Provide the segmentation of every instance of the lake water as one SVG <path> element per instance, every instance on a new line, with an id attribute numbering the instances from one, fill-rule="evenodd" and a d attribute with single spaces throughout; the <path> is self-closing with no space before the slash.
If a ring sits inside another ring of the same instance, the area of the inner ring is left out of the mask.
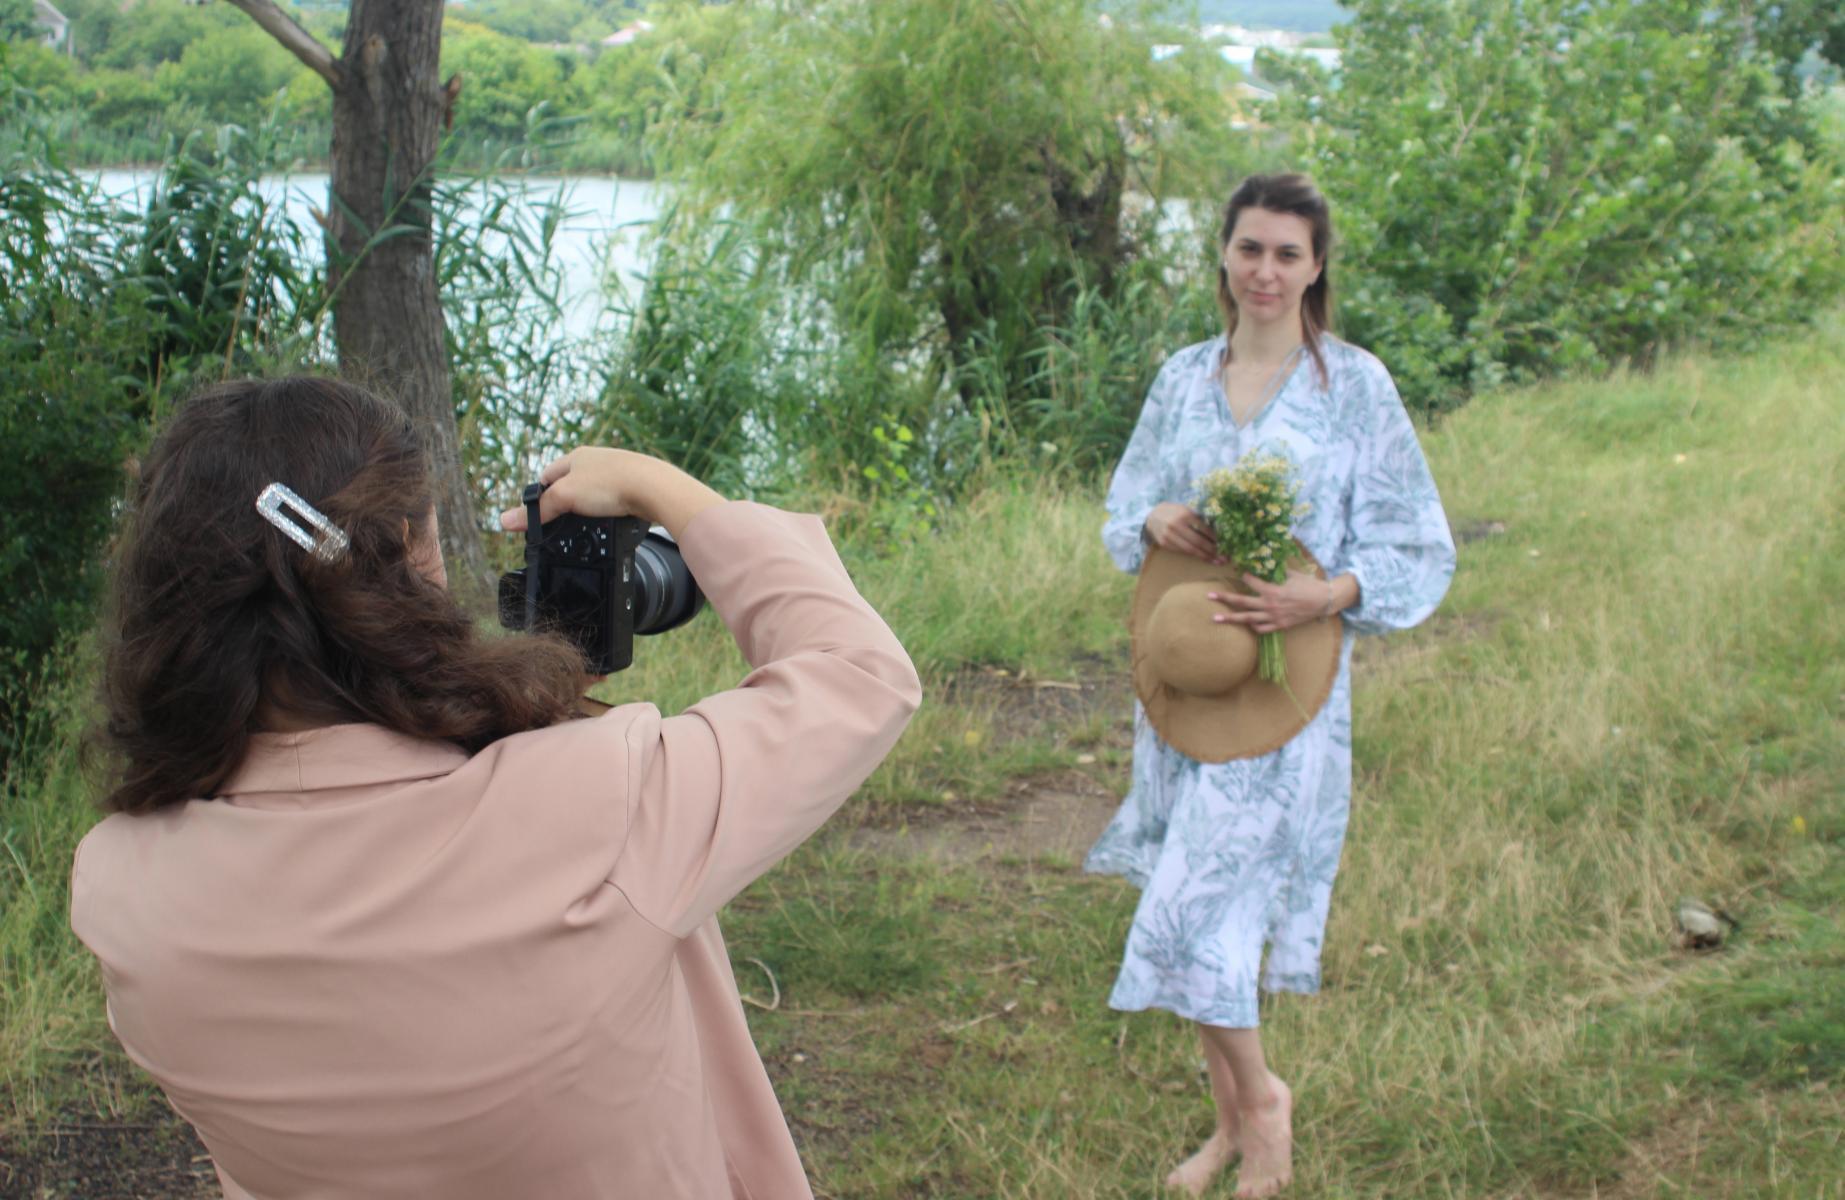
<path id="1" fill-rule="evenodd" d="M 563 272 L 565 297 L 564 333 L 578 337 L 592 331 L 604 306 L 604 286 L 617 287 L 634 296 L 646 272 L 643 236 L 671 192 L 668 184 L 597 177 L 517 177 L 497 179 L 492 186 L 497 195 L 509 190 L 534 204 L 562 201 L 569 215 L 561 224 L 556 237 L 556 262 Z M 310 233 L 316 228 L 311 211 L 328 209 L 328 175 L 322 171 L 264 177 L 261 185 L 269 199 L 282 201 L 289 216 Z M 146 196 L 157 174 L 152 169 L 110 169 L 92 173 L 104 194 L 120 200 Z M 316 268 L 322 261 L 318 235 L 310 238 Z M 485 199 L 485 187 L 473 189 L 470 194 Z"/>

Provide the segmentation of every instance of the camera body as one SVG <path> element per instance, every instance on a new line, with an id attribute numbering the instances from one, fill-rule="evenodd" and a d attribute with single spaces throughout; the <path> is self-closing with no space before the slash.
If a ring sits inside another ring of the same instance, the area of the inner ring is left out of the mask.
<path id="1" fill-rule="evenodd" d="M 507 629 L 559 632 L 580 648 L 589 674 L 607 675 L 632 665 L 634 636 L 662 633 L 686 622 L 703 606 L 703 598 L 673 539 L 633 517 L 593 518 L 567 514 L 540 525 L 537 506 L 546 485 L 536 483 L 526 486 L 522 498 L 528 512 L 524 568 L 503 574 L 499 582 L 499 616 Z"/>

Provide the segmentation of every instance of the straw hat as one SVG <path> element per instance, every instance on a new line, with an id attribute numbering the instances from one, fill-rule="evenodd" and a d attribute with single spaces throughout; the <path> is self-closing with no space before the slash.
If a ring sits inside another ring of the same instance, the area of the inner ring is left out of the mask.
<path id="1" fill-rule="evenodd" d="M 1235 565 L 1214 565 L 1194 556 L 1151 547 L 1140 571 L 1130 618 L 1133 685 L 1150 722 L 1164 742 L 1190 757 L 1204 762 L 1222 762 L 1265 754 L 1279 748 L 1305 727 L 1329 696 L 1338 670 L 1342 630 L 1339 617 L 1320 618 L 1284 631 L 1287 687 L 1264 681 L 1257 674 L 1258 636 L 1241 624 L 1212 622 L 1211 615 L 1228 610 L 1206 596 L 1210 591 L 1250 593 Z M 1324 580 L 1324 568 L 1296 541 L 1297 563 Z"/>

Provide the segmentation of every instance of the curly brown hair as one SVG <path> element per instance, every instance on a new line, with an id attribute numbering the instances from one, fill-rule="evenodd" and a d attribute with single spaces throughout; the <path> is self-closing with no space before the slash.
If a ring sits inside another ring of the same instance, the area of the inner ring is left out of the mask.
<path id="1" fill-rule="evenodd" d="M 137 815 L 191 799 L 211 798 L 239 764 L 266 714 L 280 710 L 303 724 L 375 723 L 415 737 L 452 741 L 473 752 L 501 737 L 568 719 L 584 682 L 582 658 L 562 639 L 535 636 L 479 637 L 473 621 L 446 589 L 424 578 L 413 557 L 434 511 L 428 461 L 411 421 L 399 408 L 353 385 L 327 378 L 299 376 L 220 383 L 195 394 L 167 423 L 144 458 L 114 556 L 100 742 L 116 768 L 103 807 Z M 279 480 L 342 528 L 351 545 L 335 562 L 322 562 L 290 540 L 255 511 L 256 495 Z"/>

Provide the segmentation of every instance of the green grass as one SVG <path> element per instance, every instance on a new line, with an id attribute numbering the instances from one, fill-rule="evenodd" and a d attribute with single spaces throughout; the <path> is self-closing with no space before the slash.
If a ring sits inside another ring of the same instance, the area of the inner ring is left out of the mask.
<path id="1" fill-rule="evenodd" d="M 1504 530 L 1467 543 L 1449 600 L 1422 630 L 1364 646 L 1357 672 L 1357 787 L 1352 828 L 1328 932 L 1325 992 L 1265 1008 L 1265 1043 L 1297 1095 L 1297 1194 L 1321 1197 L 1845 1197 L 1845 1114 L 1845 672 L 1845 324 L 1835 318 L 1810 337 L 1745 359 L 1680 358 L 1651 374 L 1485 395 L 1423 437 L 1456 527 L 1500 521 Z M 1193 1040 L 1177 1018 L 1105 1008 L 1135 892 L 1048 854 L 914 856 L 866 827 L 956 825 L 972 804 L 989 819 L 1024 784 L 1126 786 L 1126 709 L 1020 720 L 1018 676 L 1063 682 L 1119 669 L 1128 583 L 1100 554 L 1094 489 L 997 480 L 954 513 L 942 535 L 889 554 L 846 548 L 856 576 L 905 639 L 930 681 L 930 700 L 897 751 L 840 819 L 731 906 L 724 923 L 741 986 L 752 1001 L 751 1022 L 823 1197 L 1143 1197 L 1210 1125 L 1210 1103 Z M 136 1113 L 149 1096 L 107 1038 L 91 968 L 63 930 L 68 847 L 89 819 L 67 744 L 81 690 L 47 688 L 39 772 L 8 782 L 0 915 L 0 1131 L 60 1112 Z M 605 685 L 606 698 L 648 694 L 670 711 L 742 672 L 734 647 L 710 619 L 640 648 L 638 668 Z M 1722 951 L 1694 956 L 1671 945 L 1671 909 L 1686 894 L 1731 911 L 1742 925 Z"/>

